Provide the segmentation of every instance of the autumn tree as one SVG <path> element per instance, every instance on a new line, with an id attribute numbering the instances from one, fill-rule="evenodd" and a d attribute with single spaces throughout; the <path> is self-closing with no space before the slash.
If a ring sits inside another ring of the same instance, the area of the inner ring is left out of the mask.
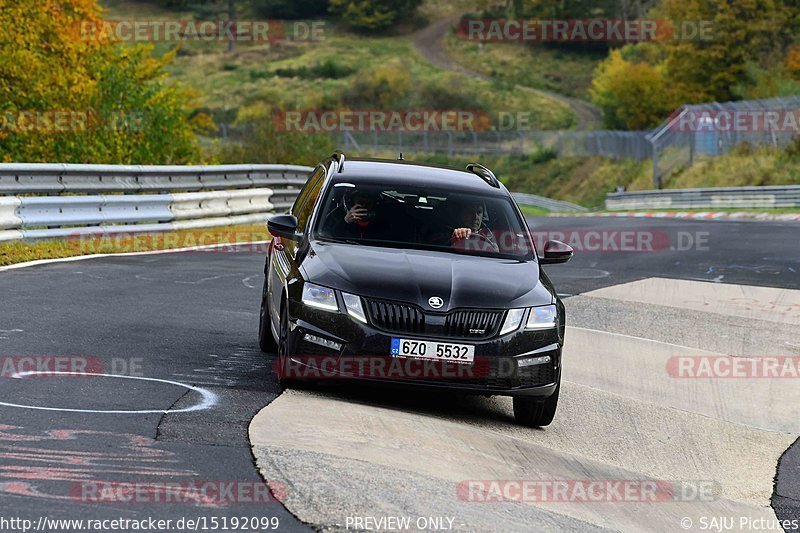
<path id="1" fill-rule="evenodd" d="M 330 11 L 340 16 L 345 23 L 355 29 L 363 31 L 379 31 L 387 28 L 404 18 L 411 16 L 422 3 L 422 0 L 330 0 Z"/>
<path id="2" fill-rule="evenodd" d="M 660 69 L 646 62 L 634 62 L 624 59 L 622 50 L 611 50 L 610 56 L 598 68 L 590 90 L 593 102 L 603 111 L 604 125 L 612 129 L 647 129 L 653 127 L 662 121 L 679 103 L 676 95 L 669 90 L 667 81 Z"/>
<path id="3" fill-rule="evenodd" d="M 167 82 L 164 67 L 172 56 L 155 59 L 148 48 L 125 46 L 114 43 L 110 36 L 97 29 L 103 27 L 100 10 L 93 0 L 0 0 L 0 25 L 5 29 L 0 35 L 0 161 L 157 164 L 193 162 L 200 158 L 195 131 L 211 126 L 205 116 L 193 112 L 191 94 Z"/>

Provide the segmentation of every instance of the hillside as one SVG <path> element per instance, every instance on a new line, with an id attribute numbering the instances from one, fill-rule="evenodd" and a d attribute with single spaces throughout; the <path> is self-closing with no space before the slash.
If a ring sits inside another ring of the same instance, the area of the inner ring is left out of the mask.
<path id="1" fill-rule="evenodd" d="M 252 109 L 274 113 L 284 110 L 412 109 L 465 109 L 481 111 L 489 116 L 520 111 L 530 113 L 529 129 L 593 129 L 599 125 L 589 102 L 589 87 L 597 66 L 607 54 L 602 50 L 566 48 L 542 44 L 478 43 L 460 38 L 450 29 L 461 14 L 476 10 L 475 2 L 463 0 L 448 2 L 425 1 L 414 19 L 383 35 L 361 35 L 349 31 L 326 18 L 323 38 L 313 42 L 287 40 L 264 44 L 238 44 L 234 53 L 228 53 L 224 43 L 182 43 L 168 69 L 171 79 L 196 90 L 201 107 L 221 126 L 233 124 Z M 545 151 L 522 156 L 447 157 L 436 154 L 413 157 L 459 166 L 476 159 L 494 168 L 502 179 L 513 189 L 576 202 L 591 207 L 600 206 L 606 193 L 621 185 L 630 190 L 651 188 L 651 162 L 613 161 L 600 158 L 557 158 Z M 744 148 L 727 156 L 701 161 L 666 178 L 664 187 L 759 185 L 800 183 L 800 157 L 797 149 L 778 154 Z M 131 18 L 161 20 L 190 18 L 190 13 L 161 9 L 151 2 L 114 1 L 105 16 L 110 19 Z M 253 163 L 270 158 L 255 145 L 246 150 L 227 152 L 225 163 L 239 157 Z M 288 143 L 308 146 L 311 152 L 341 146 L 341 137 L 332 134 L 330 142 Z M 156 54 L 165 54 L 174 48 L 174 43 L 155 43 Z M 309 153 L 300 160 L 279 161 L 287 163 L 312 161 L 325 154 Z M 250 143 L 266 142 L 279 132 L 270 131 Z M 230 139 L 221 141 L 217 147 L 236 142 Z M 309 134 L 317 141 L 325 134 Z"/>
<path id="2" fill-rule="evenodd" d="M 169 71 L 174 79 L 198 91 L 201 104 L 219 123 L 232 123 L 241 107 L 263 102 L 280 109 L 372 109 L 376 107 L 374 95 L 358 93 L 358 81 L 374 79 L 376 71 L 389 68 L 394 71 L 393 88 L 379 98 L 381 105 L 391 109 L 459 109 L 478 110 L 493 116 L 501 112 L 532 111 L 532 127 L 539 129 L 560 129 L 574 127 L 576 118 L 567 105 L 540 94 L 521 93 L 508 84 L 455 73 L 444 73 L 424 59 L 412 46 L 414 27 L 402 35 L 380 36 L 364 36 L 351 33 L 326 20 L 321 40 L 317 42 L 282 41 L 259 45 L 238 44 L 234 54 L 227 54 L 224 43 L 182 43 Z M 164 10 L 145 2 L 119 2 L 109 6 L 106 18 L 117 19 L 134 16 L 138 19 L 165 20 L 190 18 L 186 12 Z M 431 17 L 441 16 L 444 11 L 434 2 L 428 2 L 421 11 Z M 174 46 L 169 43 L 156 43 L 156 52 L 164 54 Z"/>

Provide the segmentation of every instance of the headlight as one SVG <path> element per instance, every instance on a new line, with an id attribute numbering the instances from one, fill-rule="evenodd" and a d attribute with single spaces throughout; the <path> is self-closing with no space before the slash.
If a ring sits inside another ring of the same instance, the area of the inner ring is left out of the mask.
<path id="1" fill-rule="evenodd" d="M 548 306 L 535 307 L 531 308 L 529 316 L 526 324 L 525 329 L 547 329 L 556 327 L 557 323 L 557 310 L 556 305 L 546 305 Z"/>
<path id="2" fill-rule="evenodd" d="M 336 298 L 335 291 L 332 289 L 316 285 L 312 283 L 305 283 L 303 288 L 302 301 L 305 305 L 329 311 L 338 311 L 339 309 Z"/>
<path id="3" fill-rule="evenodd" d="M 349 315 L 357 320 L 366 324 L 367 320 L 363 309 L 360 297 L 349 293 L 342 292 L 342 295 L 345 306 Z"/>
<path id="4" fill-rule="evenodd" d="M 500 331 L 500 335 L 504 335 L 518 329 L 521 323 L 522 319 L 524 315 L 525 309 L 512 309 L 508 311 L 508 312 L 505 320 Z"/>

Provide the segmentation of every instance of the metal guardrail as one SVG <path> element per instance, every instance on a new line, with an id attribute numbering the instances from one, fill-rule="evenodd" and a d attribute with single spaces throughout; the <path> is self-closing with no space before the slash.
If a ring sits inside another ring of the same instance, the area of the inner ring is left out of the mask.
<path id="1" fill-rule="evenodd" d="M 609 193 L 606 197 L 605 204 L 606 210 L 680 209 L 771 208 L 791 208 L 800 207 L 800 185 L 794 186 L 725 187 L 719 188 L 677 189 L 655 190 L 615 193 Z"/>
<path id="2" fill-rule="evenodd" d="M 267 212 L 289 208 L 313 168 L 290 165 L 164 166 L 130 166 L 51 164 L 0 164 L 0 196 L 0 220 L 0 241 L 58 238 L 90 234 L 140 233 L 265 222 Z"/>
<path id="3" fill-rule="evenodd" d="M 133 166 L 111 165 L 47 164 L 0 164 L 0 194 L 25 194 L 94 193 L 110 192 L 119 193 L 191 191 L 263 187 L 279 189 L 289 186 L 299 187 L 304 184 L 311 169 L 307 167 L 291 165 L 230 165 L 208 166 Z"/>
<path id="4" fill-rule="evenodd" d="M 565 201 L 556 200 L 531 194 L 521 193 L 511 193 L 515 200 L 520 205 L 537 207 L 556 212 L 584 212 L 589 210 L 585 207 Z"/>

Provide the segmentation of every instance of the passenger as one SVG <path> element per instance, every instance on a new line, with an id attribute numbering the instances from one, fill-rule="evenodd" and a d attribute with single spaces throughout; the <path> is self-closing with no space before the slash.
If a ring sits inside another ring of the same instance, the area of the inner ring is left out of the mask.
<path id="1" fill-rule="evenodd" d="M 356 190 L 345 193 L 341 207 L 334 210 L 329 214 L 325 225 L 328 235 L 335 238 L 350 239 L 380 239 L 385 230 L 384 225 L 377 215 L 378 202 L 375 193 L 362 190 Z"/>

